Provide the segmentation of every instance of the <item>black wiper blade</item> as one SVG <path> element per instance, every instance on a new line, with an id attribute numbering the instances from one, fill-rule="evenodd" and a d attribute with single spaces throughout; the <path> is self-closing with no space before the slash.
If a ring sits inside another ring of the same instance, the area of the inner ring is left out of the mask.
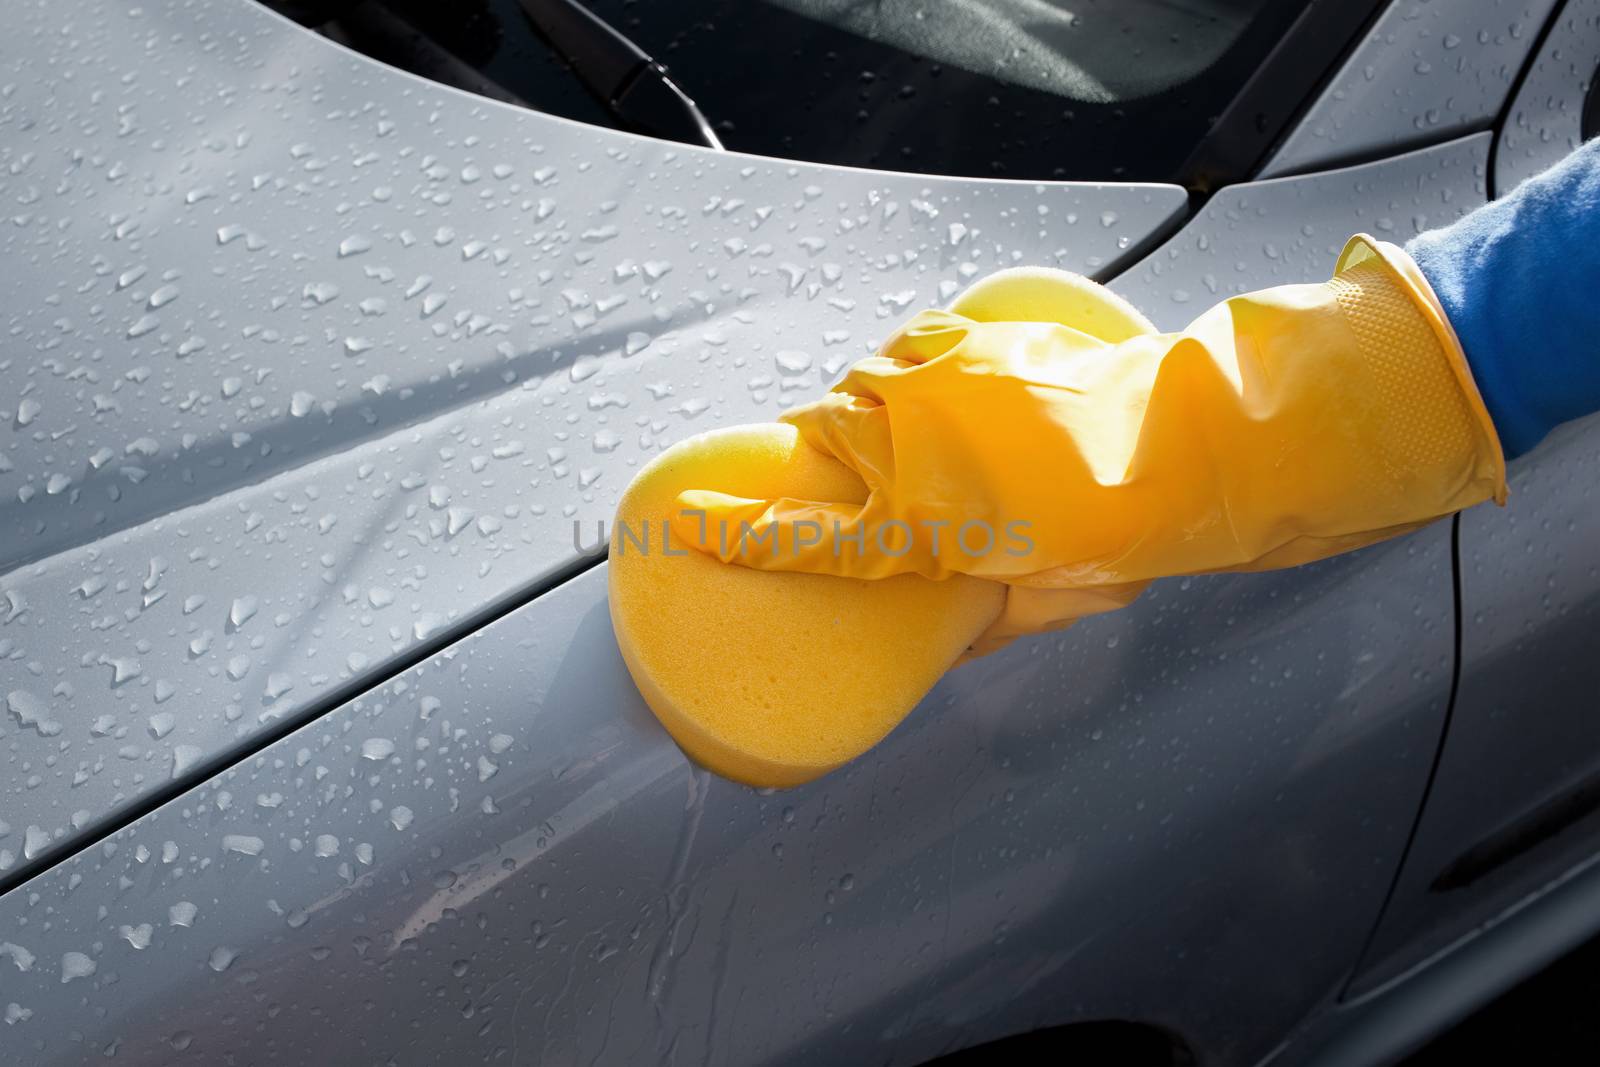
<path id="1" fill-rule="evenodd" d="M 677 86 L 663 66 L 618 31 L 574 0 L 519 0 L 535 29 L 570 65 L 574 75 L 626 125 L 638 132 L 722 150 L 723 145 L 690 97 Z"/>

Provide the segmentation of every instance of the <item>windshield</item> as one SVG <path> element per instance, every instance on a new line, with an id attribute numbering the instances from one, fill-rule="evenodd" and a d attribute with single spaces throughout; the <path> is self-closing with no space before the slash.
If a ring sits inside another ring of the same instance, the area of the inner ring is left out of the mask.
<path id="1" fill-rule="evenodd" d="M 1027 178 L 1173 181 L 1217 118 L 1298 16 L 1307 0 L 677 0 L 589 0 L 586 6 L 671 70 L 730 150 L 820 162 L 941 174 Z M 391 15 L 455 55 L 520 103 L 582 122 L 613 122 L 533 32 L 518 0 L 362 0 L 323 31 L 385 62 L 417 69 L 390 33 L 376 33 L 372 25 Z"/>
<path id="2" fill-rule="evenodd" d="M 953 0 L 930 7 L 929 0 L 768 0 L 770 4 L 870 41 L 1012 86 L 1035 89 L 1077 101 L 1106 104 L 1145 97 L 1195 78 L 1216 61 L 1239 36 L 1257 4 L 1209 0 L 1183 3 L 1124 0 L 1109 3 L 1092 0 Z"/>

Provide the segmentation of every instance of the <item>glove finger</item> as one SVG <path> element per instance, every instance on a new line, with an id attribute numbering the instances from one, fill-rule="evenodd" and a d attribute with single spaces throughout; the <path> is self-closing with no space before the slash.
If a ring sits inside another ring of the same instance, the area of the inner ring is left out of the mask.
<path id="1" fill-rule="evenodd" d="M 1008 586 L 1006 603 L 1000 614 L 959 659 L 957 664 L 988 655 L 1005 647 L 1020 636 L 1064 629 L 1082 617 L 1116 610 L 1129 604 L 1147 587 L 1148 580 L 1110 585 L 1067 588 L 1054 588 L 1013 584 Z"/>
<path id="2" fill-rule="evenodd" d="M 792 499 L 752 499 L 706 490 L 688 490 L 677 496 L 678 510 L 670 519 L 675 540 L 725 561 L 767 571 L 816 573 L 873 580 L 915 570 L 919 559 L 908 525 L 878 518 L 885 510 L 878 493 L 871 494 L 863 504 L 844 504 Z M 885 525 L 906 527 L 883 534 Z M 908 549 L 894 555 L 903 544 Z"/>
<path id="3" fill-rule="evenodd" d="M 880 402 L 840 392 L 827 394 L 818 400 L 784 412 L 779 420 L 796 427 L 808 445 L 833 457 L 853 470 L 871 490 L 887 484 L 893 479 L 895 467 L 892 436 L 886 408 Z"/>
<path id="4" fill-rule="evenodd" d="M 886 341 L 879 351 L 878 358 L 909 365 L 919 365 L 946 354 L 962 343 L 973 323 L 970 318 L 937 308 L 920 311 Z"/>
<path id="5" fill-rule="evenodd" d="M 975 660 L 983 658 L 1002 650 L 1012 644 L 1022 634 L 998 632 L 991 627 L 975 638 L 970 646 L 957 657 L 952 667 L 959 667 Z M 1058 629 L 1063 629 L 1071 624 L 1070 620 L 1061 625 Z"/>
<path id="6" fill-rule="evenodd" d="M 885 343 L 877 354 L 854 362 L 840 381 L 831 387 L 831 392 L 879 402 L 884 400 L 883 389 L 886 383 L 954 350 L 964 342 L 974 322 L 963 317 L 939 309 L 921 311 Z"/>

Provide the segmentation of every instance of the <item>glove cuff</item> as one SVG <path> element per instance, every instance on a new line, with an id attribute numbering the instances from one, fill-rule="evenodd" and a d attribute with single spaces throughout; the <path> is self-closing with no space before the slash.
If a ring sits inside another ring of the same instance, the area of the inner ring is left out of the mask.
<path id="1" fill-rule="evenodd" d="M 1504 453 L 1496 429 L 1474 380 L 1463 349 L 1440 302 L 1419 268 L 1400 247 L 1360 233 L 1352 237 L 1339 257 L 1331 286 L 1386 395 L 1375 398 L 1410 425 L 1393 461 L 1417 471 L 1459 461 L 1464 452 L 1473 456 L 1473 478 L 1462 489 L 1477 499 L 1463 497 L 1461 507 L 1483 500 L 1482 484 L 1487 481 L 1491 498 L 1503 506 L 1507 495 Z"/>

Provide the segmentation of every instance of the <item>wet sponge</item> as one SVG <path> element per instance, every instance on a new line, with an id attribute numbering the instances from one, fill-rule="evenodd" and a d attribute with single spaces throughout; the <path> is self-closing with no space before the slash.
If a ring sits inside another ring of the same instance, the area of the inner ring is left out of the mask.
<path id="1" fill-rule="evenodd" d="M 664 538 L 680 491 L 702 487 L 755 498 L 793 497 L 844 502 L 864 501 L 867 488 L 851 470 L 805 444 L 790 425 L 767 424 L 716 430 L 675 445 L 641 470 L 621 499 L 612 533 L 608 580 L 610 612 L 622 656 L 647 704 L 693 760 L 728 778 L 761 787 L 791 787 L 820 776 L 866 751 L 890 732 L 999 613 L 1006 593 L 1003 585 L 962 575 L 938 582 L 910 574 L 872 582 L 824 575 L 762 572 L 729 564 Z"/>

